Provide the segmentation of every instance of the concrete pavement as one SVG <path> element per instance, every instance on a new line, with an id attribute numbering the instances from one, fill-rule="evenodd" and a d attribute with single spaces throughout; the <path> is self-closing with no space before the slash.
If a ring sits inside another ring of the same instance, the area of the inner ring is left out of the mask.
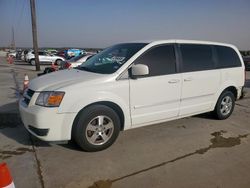
<path id="1" fill-rule="evenodd" d="M 27 132 L 23 127 L 21 123 L 19 115 L 17 102 L 19 97 L 19 92 L 22 88 L 22 78 L 25 70 L 18 69 L 13 65 L 8 65 L 4 57 L 0 57 L 0 162 L 5 161 L 8 165 L 11 171 L 11 173 L 14 179 L 14 182 L 17 188 L 22 187 L 32 188 L 36 187 L 38 188 L 42 187 L 40 181 L 38 171 L 38 165 L 35 153 L 35 149 L 31 141 L 30 136 Z M 35 75 L 34 73 L 30 73 L 31 77 Z"/>
<path id="2" fill-rule="evenodd" d="M 20 122 L 14 126 L 10 123 L 0 128 L 0 161 L 6 161 L 10 167 L 17 188 L 18 187 L 43 187 L 47 188 L 58 187 L 70 188 L 87 187 L 111 188 L 144 187 L 208 187 L 233 188 L 237 187 L 246 188 L 250 187 L 250 152 L 249 148 L 250 128 L 250 98 L 248 93 L 245 99 L 237 102 L 234 113 L 229 119 L 222 121 L 214 120 L 209 114 L 205 114 L 151 126 L 126 131 L 121 133 L 115 144 L 106 150 L 94 153 L 89 153 L 81 151 L 74 143 L 64 144 L 46 143 L 30 137 Z M 30 77 L 35 76 L 36 72 L 32 71 L 30 67 L 26 65 L 6 66 L 4 70 L 0 67 L 1 72 L 0 81 L 0 90 L 6 92 L 1 94 L 1 109 L 7 109 L 3 107 L 15 102 L 16 90 L 11 88 L 21 87 L 24 71 L 30 70 Z M 15 72 L 17 82 L 11 73 L 12 68 Z M 5 84 L 8 79 L 11 84 L 6 86 Z M 16 108 L 15 105 L 10 111 L 15 112 Z M 250 79 L 249 71 L 246 76 Z M 248 79 L 248 87 L 250 87 L 250 83 Z M 0 66 L 3 64 L 0 59 Z"/>

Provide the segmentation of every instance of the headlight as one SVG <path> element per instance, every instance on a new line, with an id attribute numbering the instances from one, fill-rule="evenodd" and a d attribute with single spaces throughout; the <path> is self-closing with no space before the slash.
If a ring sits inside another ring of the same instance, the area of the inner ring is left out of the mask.
<path id="1" fill-rule="evenodd" d="M 35 104 L 38 105 L 48 107 L 59 107 L 62 100 L 64 96 L 65 92 L 53 91 L 44 91 L 46 92 L 41 92 L 38 97 Z"/>

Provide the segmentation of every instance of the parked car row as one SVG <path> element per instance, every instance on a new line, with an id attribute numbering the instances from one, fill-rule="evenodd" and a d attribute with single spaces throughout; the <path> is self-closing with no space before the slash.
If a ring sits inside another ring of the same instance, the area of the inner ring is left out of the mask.
<path id="1" fill-rule="evenodd" d="M 82 58 L 85 55 L 87 55 L 87 52 L 85 50 L 81 49 L 66 49 L 59 51 L 55 49 L 45 49 L 43 50 L 39 50 L 38 55 L 39 53 L 39 60 L 41 64 L 48 64 L 55 63 L 59 65 L 62 61 L 65 61 L 78 56 L 81 55 Z M 11 50 L 7 55 L 8 57 L 12 57 L 18 60 L 24 61 L 31 64 L 31 65 L 35 65 L 35 59 L 34 50 L 32 49 L 28 50 L 28 49 L 21 50 L 23 49 L 18 49 L 16 50 Z M 72 67 L 74 66 L 73 64 Z"/>
<path id="2" fill-rule="evenodd" d="M 68 60 L 63 61 L 59 64 L 57 65 L 59 65 L 61 69 L 65 69 L 77 67 L 78 66 L 85 62 L 93 56 L 95 54 L 81 54 L 83 55 L 79 55 Z"/>
<path id="3" fill-rule="evenodd" d="M 250 70 L 250 56 L 245 56 L 247 57 L 243 57 L 243 59 L 245 66 L 245 70 L 248 71 Z"/>
<path id="4" fill-rule="evenodd" d="M 62 61 L 58 63 L 58 62 L 53 63 L 51 67 L 46 67 L 43 73 L 38 73 L 38 76 L 40 76 L 53 72 L 61 70 L 75 68 L 81 65 L 87 61 L 89 59 L 95 55 L 95 53 L 87 53 L 89 54 L 84 55 L 86 54 L 79 55 L 68 60 Z"/>
<path id="5" fill-rule="evenodd" d="M 39 62 L 43 64 L 48 64 L 48 63 L 50 64 L 56 62 L 57 64 L 61 64 L 59 63 L 65 60 L 63 57 L 51 54 L 47 53 L 49 52 L 44 51 L 40 51 L 38 52 L 39 56 Z M 30 51 L 26 54 L 26 61 L 32 65 L 35 65 L 35 58 L 34 51 L 32 50 Z"/>

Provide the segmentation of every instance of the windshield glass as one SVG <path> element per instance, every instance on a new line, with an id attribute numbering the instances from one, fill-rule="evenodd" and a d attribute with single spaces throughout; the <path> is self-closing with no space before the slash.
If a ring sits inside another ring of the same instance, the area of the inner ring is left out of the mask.
<path id="1" fill-rule="evenodd" d="M 83 54 L 81 55 L 79 55 L 74 57 L 70 59 L 69 58 L 69 62 L 75 62 L 82 58 L 83 57 L 87 55 Z"/>
<path id="2" fill-rule="evenodd" d="M 116 72 L 125 62 L 146 45 L 146 43 L 128 43 L 124 44 L 121 44 L 115 45 L 106 49 L 103 51 L 95 55 L 91 58 L 87 60 L 84 64 L 81 65 L 78 69 L 97 73 L 106 74 L 110 74 Z"/>

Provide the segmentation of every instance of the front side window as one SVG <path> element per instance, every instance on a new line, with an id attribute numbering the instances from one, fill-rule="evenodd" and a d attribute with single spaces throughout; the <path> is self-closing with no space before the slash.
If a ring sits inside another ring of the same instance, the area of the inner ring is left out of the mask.
<path id="1" fill-rule="evenodd" d="M 141 49 L 146 45 L 148 44 L 144 43 L 127 43 L 125 44 L 119 44 L 106 49 L 89 59 L 83 64 L 79 67 L 77 69 L 98 73 L 105 74 L 110 74 L 115 72 L 129 59 L 137 52 Z"/>
<path id="2" fill-rule="evenodd" d="M 223 46 L 215 46 L 216 50 L 218 59 L 218 68 L 235 67 L 237 67 L 241 66 L 241 62 L 237 53 L 232 48 Z"/>
<path id="3" fill-rule="evenodd" d="M 182 71 L 185 72 L 198 71 L 207 70 L 215 68 L 214 65 L 215 63 L 213 59 L 213 53 L 212 48 L 210 45 L 190 44 L 181 44 L 180 47 L 181 52 L 182 56 Z"/>
<path id="4" fill-rule="evenodd" d="M 176 73 L 176 61 L 175 54 L 174 45 L 161 45 L 148 50 L 137 59 L 135 60 L 134 64 L 143 64 L 148 66 L 149 68 L 149 75 L 146 76 L 157 76 Z"/>

